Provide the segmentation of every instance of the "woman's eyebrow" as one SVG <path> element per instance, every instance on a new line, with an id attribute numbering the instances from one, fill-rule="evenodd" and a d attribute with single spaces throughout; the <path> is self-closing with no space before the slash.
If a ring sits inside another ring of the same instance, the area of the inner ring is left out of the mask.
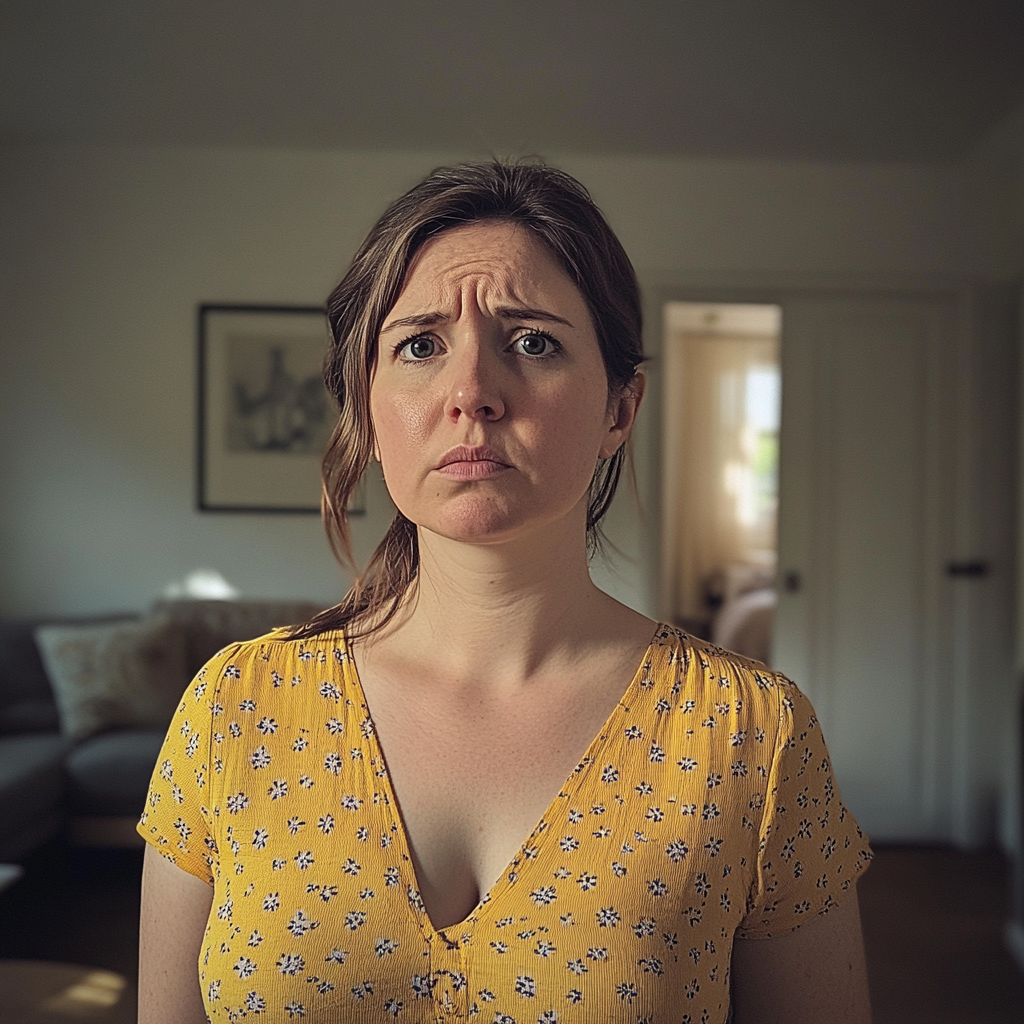
<path id="1" fill-rule="evenodd" d="M 495 314 L 504 319 L 530 320 L 559 323 L 571 327 L 571 322 L 557 315 L 543 309 L 517 306 L 502 306 L 495 309 Z"/>
<path id="2" fill-rule="evenodd" d="M 573 328 L 572 323 L 564 318 L 543 309 L 517 306 L 499 306 L 493 312 L 502 319 L 527 320 L 559 323 Z M 426 312 L 396 319 L 381 329 L 381 335 L 399 327 L 426 327 L 445 322 L 450 318 L 441 312 Z"/>
<path id="3" fill-rule="evenodd" d="M 429 312 L 401 318 L 392 321 L 382 328 L 380 333 L 384 334 L 391 330 L 402 327 L 424 327 L 447 321 L 448 317 L 444 314 L 439 312 Z"/>

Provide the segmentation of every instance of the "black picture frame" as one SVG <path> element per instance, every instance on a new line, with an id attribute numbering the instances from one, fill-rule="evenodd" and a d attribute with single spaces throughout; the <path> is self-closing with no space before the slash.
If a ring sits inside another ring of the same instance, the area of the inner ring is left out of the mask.
<path id="1" fill-rule="evenodd" d="M 274 304 L 201 303 L 198 307 L 198 353 L 197 504 L 201 512 L 285 514 L 320 514 L 320 464 L 337 417 L 337 406 L 322 382 L 322 365 L 331 341 L 324 307 Z M 361 487 L 348 511 L 357 515 L 365 511 L 365 494 Z"/>

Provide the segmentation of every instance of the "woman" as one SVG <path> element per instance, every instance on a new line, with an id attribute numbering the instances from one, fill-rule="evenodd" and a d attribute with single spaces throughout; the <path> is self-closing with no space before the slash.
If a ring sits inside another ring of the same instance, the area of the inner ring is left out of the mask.
<path id="1" fill-rule="evenodd" d="M 328 305 L 335 345 L 325 375 L 342 413 L 324 468 L 324 511 L 335 550 L 348 555 L 347 500 L 371 458 L 377 458 L 399 513 L 363 577 L 340 604 L 304 627 L 229 647 L 211 661 L 187 691 L 158 763 L 140 831 L 148 842 L 143 891 L 140 1015 L 141 1024 L 241 1019 L 333 1021 L 678 1022 L 866 1021 L 869 1017 L 855 884 L 871 853 L 838 796 L 813 711 L 788 679 L 645 618 L 595 588 L 587 571 L 599 521 L 611 501 L 644 390 L 638 289 L 627 256 L 580 184 L 545 165 L 496 163 L 439 169 L 394 204 L 370 234 Z"/>

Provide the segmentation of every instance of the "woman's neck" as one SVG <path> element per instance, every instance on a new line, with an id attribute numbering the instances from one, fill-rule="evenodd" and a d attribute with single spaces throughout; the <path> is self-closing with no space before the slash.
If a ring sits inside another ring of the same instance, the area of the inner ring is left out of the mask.
<path id="1" fill-rule="evenodd" d="M 422 669 L 443 674 L 447 679 L 475 686 L 485 683 L 498 689 L 514 688 L 572 665 L 584 653 L 631 640 L 648 629 L 646 621 L 597 588 L 591 581 L 584 542 L 578 524 L 552 524 L 522 540 L 498 544 L 477 545 L 454 541 L 421 529 L 419 537 L 419 572 L 414 594 L 396 619 L 396 624 L 366 644 L 372 658 L 374 646 L 404 660 L 404 653 L 429 661 Z"/>

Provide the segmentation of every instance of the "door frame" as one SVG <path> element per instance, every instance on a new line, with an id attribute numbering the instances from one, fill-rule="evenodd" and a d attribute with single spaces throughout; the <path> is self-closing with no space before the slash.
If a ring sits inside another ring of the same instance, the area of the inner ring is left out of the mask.
<path id="1" fill-rule="evenodd" d="M 952 472 L 952 558 L 965 561 L 976 556 L 980 509 L 972 498 L 973 438 L 973 375 L 972 340 L 977 292 L 973 282 L 958 278 L 906 275 L 746 273 L 743 272 L 697 272 L 642 275 L 648 383 L 646 408 L 638 430 L 640 446 L 646 457 L 636 464 L 642 502 L 654 527 L 646 532 L 645 556 L 650 604 L 661 618 L 666 612 L 661 568 L 664 539 L 661 446 L 663 382 L 659 368 L 664 336 L 663 306 L 670 301 L 775 304 L 784 307 L 795 299 L 857 296 L 939 298 L 952 303 L 957 317 L 952 344 L 957 375 L 954 387 Z M 975 650 L 976 588 L 968 581 L 951 583 L 952 631 L 950 642 L 953 662 L 950 674 L 950 719 L 944 732 L 950 737 L 947 809 L 946 840 L 963 849 L 979 846 L 990 840 L 990 826 L 976 800 L 978 785 L 973 763 L 972 672 Z M 780 357 L 784 366 L 786 323 L 783 315 Z M 785 440 L 780 438 L 780 467 Z"/>

